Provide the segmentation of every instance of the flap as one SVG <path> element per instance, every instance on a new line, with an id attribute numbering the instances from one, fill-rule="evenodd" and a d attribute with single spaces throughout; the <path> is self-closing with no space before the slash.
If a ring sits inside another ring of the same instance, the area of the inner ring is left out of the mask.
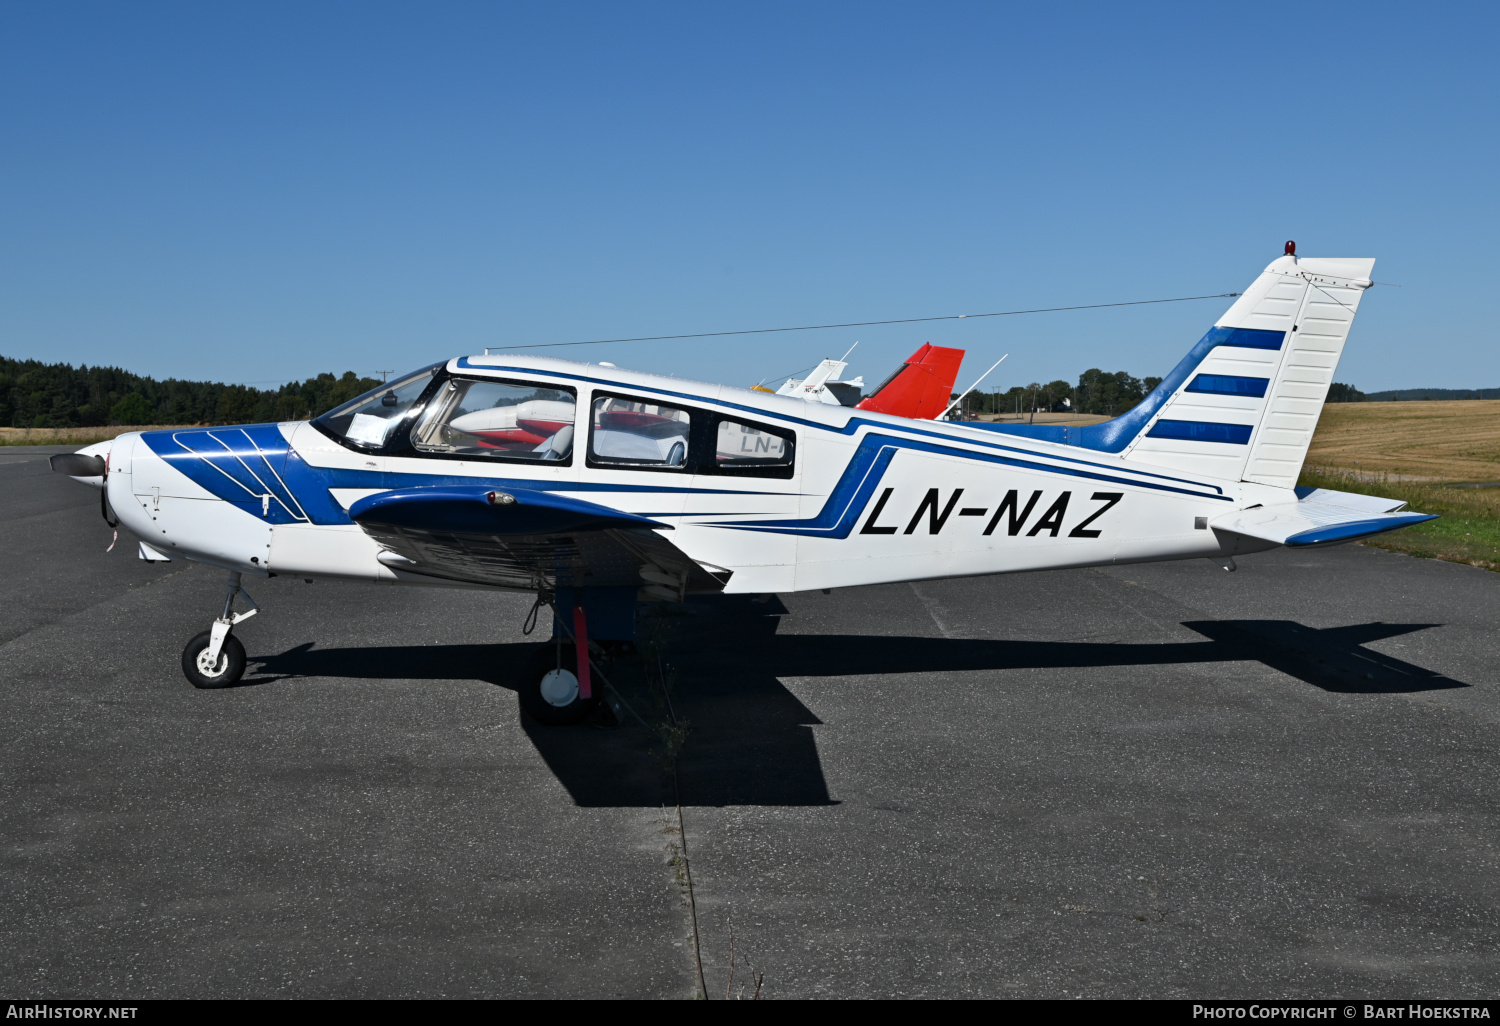
<path id="1" fill-rule="evenodd" d="M 1390 511 L 1406 504 L 1398 501 L 1318 489 L 1298 502 L 1256 507 L 1225 514 L 1210 521 L 1212 529 L 1294 547 L 1347 542 L 1434 519 L 1435 515 Z"/>

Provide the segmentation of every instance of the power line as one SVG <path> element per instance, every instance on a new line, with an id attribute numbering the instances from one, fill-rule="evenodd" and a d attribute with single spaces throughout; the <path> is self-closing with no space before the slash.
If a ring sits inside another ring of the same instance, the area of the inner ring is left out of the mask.
<path id="1" fill-rule="evenodd" d="M 927 317 L 743 330 L 596 340 L 574 342 L 485 347 L 487 352 L 526 349 L 563 347 L 656 340 L 675 340 L 755 334 L 917 323 L 1084 310 L 1238 297 L 1241 293 L 1232 292 L 1220 294 L 1136 301 L 1004 311 L 969 315 L 948 315 Z"/>
<path id="2" fill-rule="evenodd" d="M 273 379 L 260 379 L 245 381 L 227 382 L 223 384 L 248 386 L 262 384 L 296 384 L 299 379 L 292 377 L 284 377 Z M 389 375 L 395 371 L 389 370 L 378 370 L 369 373 L 381 375 L 382 384 L 386 382 Z M 360 375 L 364 378 L 369 375 Z"/>

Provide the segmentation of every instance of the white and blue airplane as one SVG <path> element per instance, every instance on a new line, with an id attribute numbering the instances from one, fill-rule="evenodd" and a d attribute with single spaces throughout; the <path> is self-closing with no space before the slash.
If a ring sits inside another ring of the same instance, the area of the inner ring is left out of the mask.
<path id="1" fill-rule="evenodd" d="M 686 594 L 798 592 L 927 579 L 1207 557 L 1233 570 L 1233 556 L 1276 546 L 1330 546 L 1431 519 L 1379 497 L 1296 487 L 1299 474 L 1374 260 L 1298 258 L 1290 242 L 1144 402 L 1112 421 L 1084 427 L 936 422 L 561 359 L 505 355 L 466 356 L 425 367 L 307 422 L 133 432 L 52 460 L 55 470 L 102 489 L 104 509 L 138 539 L 141 559 L 202 561 L 229 572 L 223 611 L 182 653 L 183 672 L 197 687 L 228 687 L 244 673 L 247 654 L 232 630 L 257 611 L 242 579 L 275 575 L 524 591 L 553 610 L 553 638 L 523 671 L 522 704 L 539 721 L 557 724 L 581 721 L 600 698 L 595 682 L 607 643 L 632 640 L 638 602 L 681 601 Z"/>

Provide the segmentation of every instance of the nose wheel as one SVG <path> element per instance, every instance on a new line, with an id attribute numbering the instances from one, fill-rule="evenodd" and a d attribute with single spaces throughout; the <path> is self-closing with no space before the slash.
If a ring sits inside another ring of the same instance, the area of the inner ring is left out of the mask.
<path id="1" fill-rule="evenodd" d="M 216 619 L 210 629 L 195 636 L 184 649 L 181 663 L 185 676 L 198 689 L 212 689 L 232 686 L 243 676 L 247 661 L 244 645 L 231 633 L 233 627 L 255 615 L 260 610 L 249 594 L 242 588 L 240 572 L 230 572 L 221 618 Z M 233 612 L 235 598 L 242 596 L 251 609 L 242 613 Z"/>
<path id="2" fill-rule="evenodd" d="M 193 638 L 184 649 L 182 656 L 182 668 L 189 681 L 197 688 L 208 689 L 227 687 L 237 682 L 243 674 L 247 660 L 245 649 L 239 639 L 230 634 L 223 638 L 220 644 L 217 659 L 212 656 L 212 631 L 204 631 Z"/>

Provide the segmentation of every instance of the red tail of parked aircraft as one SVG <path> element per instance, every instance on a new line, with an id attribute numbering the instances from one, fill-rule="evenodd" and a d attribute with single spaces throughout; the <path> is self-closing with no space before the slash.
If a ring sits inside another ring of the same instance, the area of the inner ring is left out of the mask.
<path id="1" fill-rule="evenodd" d="M 953 388 L 965 350 L 924 345 L 904 362 L 902 366 L 855 406 L 860 409 L 914 419 L 933 419 L 942 413 L 951 401 Z"/>

